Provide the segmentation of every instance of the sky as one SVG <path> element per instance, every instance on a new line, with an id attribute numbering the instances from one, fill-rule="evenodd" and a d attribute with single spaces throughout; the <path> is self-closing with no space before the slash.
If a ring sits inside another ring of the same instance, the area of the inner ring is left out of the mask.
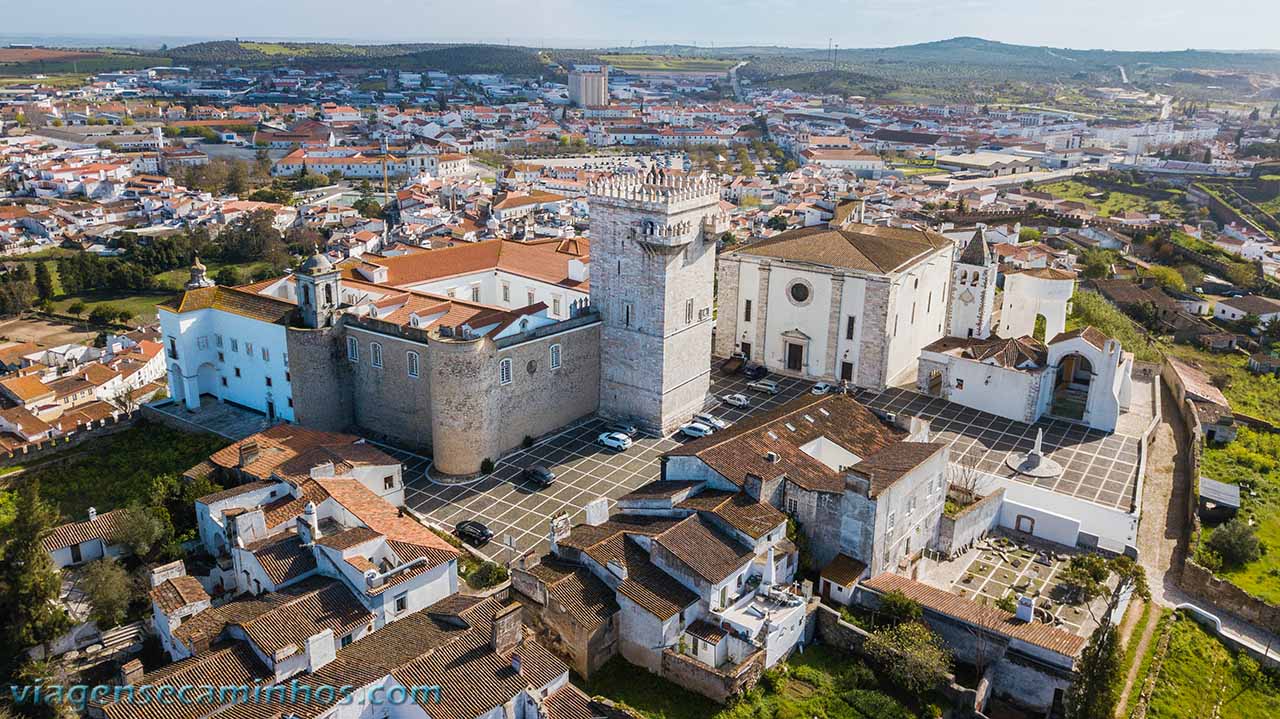
<path id="1" fill-rule="evenodd" d="M 970 35 L 1009 43 L 1085 49 L 1151 50 L 1204 49 L 1280 49 L 1280 0 L 791 0 L 398 0 L 220 0 L 210 3 L 163 0 L 59 0 L 55 2 L 0 0 L 0 38 L 11 41 L 21 37 L 160 38 L 172 45 L 185 39 L 315 39 L 366 42 L 489 42 L 558 47 L 597 47 L 668 43 L 707 45 L 785 45 L 795 47 L 883 47 Z"/>

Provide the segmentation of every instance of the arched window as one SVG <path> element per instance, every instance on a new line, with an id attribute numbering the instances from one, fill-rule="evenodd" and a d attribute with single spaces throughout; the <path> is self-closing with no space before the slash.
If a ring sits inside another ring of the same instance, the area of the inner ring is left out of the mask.
<path id="1" fill-rule="evenodd" d="M 379 342 L 371 342 L 370 347 L 371 365 L 376 368 L 380 368 L 383 367 L 382 347 Z"/>
<path id="2" fill-rule="evenodd" d="M 311 304 L 310 293 L 310 288 L 307 284 L 302 284 L 302 304 L 306 306 Z"/>
<path id="3" fill-rule="evenodd" d="M 327 306 L 332 306 L 334 303 L 333 291 L 333 287 L 330 283 L 324 286 L 325 304 Z"/>
<path id="4" fill-rule="evenodd" d="M 500 361 L 499 369 L 500 373 L 500 385 L 509 385 L 512 381 L 512 361 L 509 359 L 504 359 Z"/>
<path id="5" fill-rule="evenodd" d="M 415 378 L 419 377 L 420 368 L 419 367 L 419 354 L 414 351 L 408 351 L 406 356 L 407 360 L 407 372 L 409 377 Z"/>
<path id="6" fill-rule="evenodd" d="M 551 370 L 557 369 L 561 367 L 561 344 L 552 344 L 549 351 L 550 356 L 549 361 Z"/>
<path id="7" fill-rule="evenodd" d="M 971 277 L 971 284 L 975 286 L 979 285 L 979 271 L 973 270 Z"/>
<path id="8" fill-rule="evenodd" d="M 359 362 L 359 345 L 358 340 L 354 337 L 347 337 L 347 356 L 349 361 L 354 362 Z"/>

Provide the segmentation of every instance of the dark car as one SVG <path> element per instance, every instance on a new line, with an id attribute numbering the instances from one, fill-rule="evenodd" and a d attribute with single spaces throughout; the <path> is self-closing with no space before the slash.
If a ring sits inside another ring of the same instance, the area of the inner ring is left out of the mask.
<path id="1" fill-rule="evenodd" d="M 750 380 L 759 380 L 768 376 L 769 372 L 763 365 L 755 364 L 746 364 L 742 370 L 742 374 Z"/>
<path id="2" fill-rule="evenodd" d="M 481 523 L 473 520 L 466 520 L 456 525 L 455 530 L 457 535 L 463 540 L 478 546 L 489 542 L 494 536 L 492 531 L 488 527 Z"/>
<path id="3" fill-rule="evenodd" d="M 541 465 L 537 465 L 523 469 L 522 477 L 542 487 L 550 486 L 556 478 L 555 474 L 545 466 Z"/>

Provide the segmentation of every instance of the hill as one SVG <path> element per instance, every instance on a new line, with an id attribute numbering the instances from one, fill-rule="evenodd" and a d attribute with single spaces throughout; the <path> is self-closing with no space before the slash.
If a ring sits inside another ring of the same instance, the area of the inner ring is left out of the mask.
<path id="1" fill-rule="evenodd" d="M 363 45 L 330 43 L 232 41 L 213 41 L 172 48 L 168 53 L 176 63 L 188 65 L 227 64 L 249 67 L 268 67 L 286 65 L 320 68 L 342 67 L 379 69 L 436 70 L 460 74 L 500 72 L 520 76 L 535 76 L 546 74 L 549 70 L 536 51 L 528 48 L 492 45 L 419 43 L 415 44 Z"/>

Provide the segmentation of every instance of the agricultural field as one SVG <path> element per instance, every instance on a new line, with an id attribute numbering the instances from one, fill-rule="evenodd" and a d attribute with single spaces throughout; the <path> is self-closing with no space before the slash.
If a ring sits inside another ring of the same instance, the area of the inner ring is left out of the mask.
<path id="1" fill-rule="evenodd" d="M 1080 202 L 1089 206 L 1105 216 L 1117 216 L 1129 211 L 1135 211 L 1145 214 L 1158 213 L 1167 218 L 1182 219 L 1184 214 L 1180 206 L 1171 201 L 1152 201 L 1140 195 L 1114 191 L 1101 190 L 1079 180 L 1065 180 L 1036 186 L 1035 190 L 1051 194 L 1057 198 Z"/>
<path id="2" fill-rule="evenodd" d="M 1255 661 L 1237 653 L 1189 618 L 1179 617 L 1169 626 L 1170 636 L 1168 650 L 1155 681 L 1146 716 L 1152 719 L 1185 719 L 1189 717 L 1215 717 L 1219 719 L 1252 719 L 1280 716 L 1280 685 L 1275 674 L 1259 670 Z"/>
<path id="3" fill-rule="evenodd" d="M 79 295 L 63 296 L 54 301 L 54 312 L 70 315 L 70 307 L 78 301 L 84 303 L 85 309 L 82 316 L 86 318 L 96 308 L 104 305 L 131 312 L 134 322 L 147 323 L 153 322 L 157 316 L 155 306 L 175 293 L 161 291 L 153 293 L 141 293 L 133 294 L 104 291 L 84 293 Z"/>
<path id="4" fill-rule="evenodd" d="M 600 61 L 622 70 L 638 72 L 689 72 L 693 73 L 726 72 L 735 65 L 736 61 L 710 58 L 684 57 L 660 55 L 611 54 L 599 56 Z"/>

